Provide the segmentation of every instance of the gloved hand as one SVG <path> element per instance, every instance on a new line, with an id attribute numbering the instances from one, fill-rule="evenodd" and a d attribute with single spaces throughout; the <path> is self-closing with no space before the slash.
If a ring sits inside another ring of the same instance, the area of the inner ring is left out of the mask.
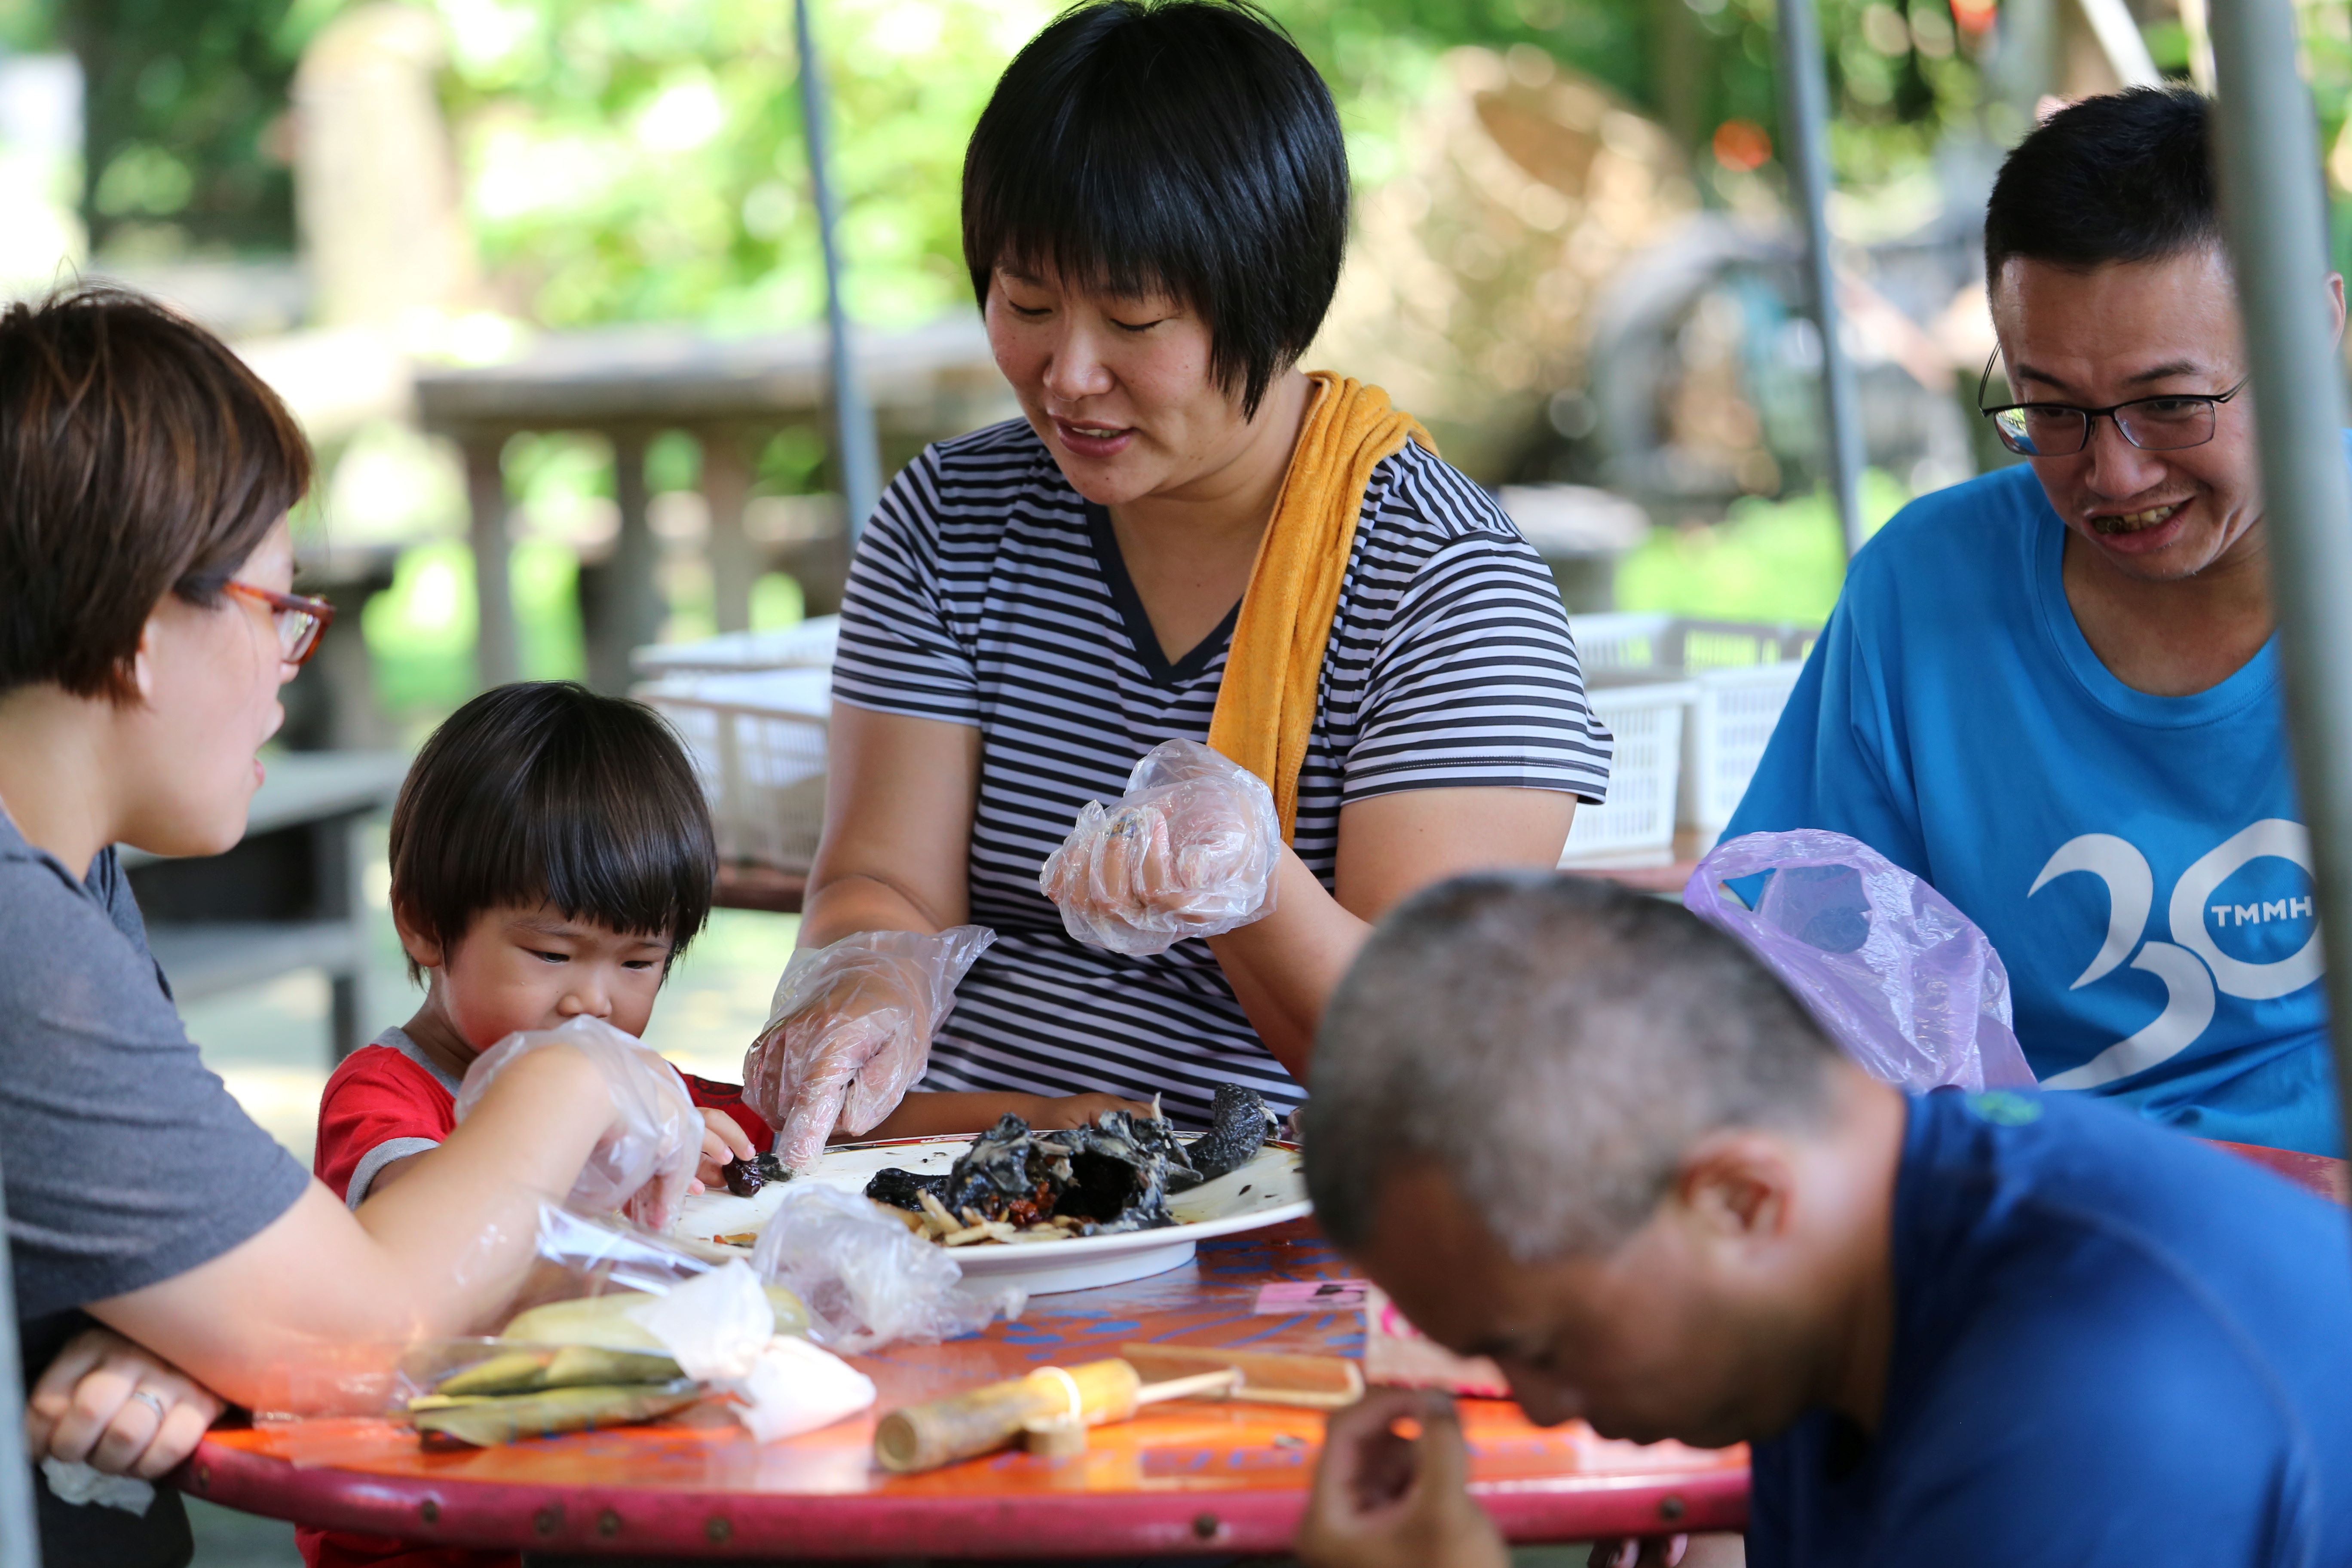
<path id="1" fill-rule="evenodd" d="M 803 1170 L 815 1163 L 835 1131 L 855 1135 L 867 1131 L 890 1113 L 927 1068 L 930 1041 L 954 1002 L 954 988 L 995 936 L 988 928 L 964 924 L 938 934 L 886 931 L 857 933 L 822 948 L 795 952 L 779 983 L 767 1025 L 746 1054 L 743 1079 L 746 1102 L 778 1131 L 776 1152 L 787 1169 Z"/>
<path id="2" fill-rule="evenodd" d="M 1131 956 L 1152 955 L 1186 938 L 1221 934 L 1261 919 L 1275 908 L 1274 876 L 1284 840 L 1272 794 L 1264 781 L 1203 744 L 1178 739 L 1157 745 L 1136 764 L 1126 794 L 1109 808 L 1088 801 L 1066 841 L 1044 864 L 1039 889 L 1060 908 L 1068 934 L 1080 942 Z"/>
<path id="3" fill-rule="evenodd" d="M 556 1028 L 511 1034 L 475 1059 L 466 1075 L 456 1100 L 456 1119 L 462 1122 L 505 1065 L 531 1051 L 565 1047 L 578 1051 L 599 1068 L 610 1092 L 614 1118 L 586 1163 L 565 1203 L 581 1213 L 602 1214 L 620 1207 L 628 1217 L 657 1234 L 666 1230 L 697 1169 L 705 1127 L 677 1068 L 637 1039 L 598 1019 L 583 1016 Z"/>

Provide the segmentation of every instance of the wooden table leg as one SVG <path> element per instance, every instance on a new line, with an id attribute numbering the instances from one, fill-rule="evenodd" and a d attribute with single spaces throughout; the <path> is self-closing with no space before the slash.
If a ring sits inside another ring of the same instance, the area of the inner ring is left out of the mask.
<path id="1" fill-rule="evenodd" d="M 645 466 L 648 433 L 639 428 L 612 431 L 619 528 L 612 556 L 594 570 L 598 578 L 593 594 L 583 594 L 583 606 L 589 685 L 601 692 L 625 694 L 633 679 L 629 659 L 631 650 L 657 639 L 666 610 L 659 577 L 659 546 L 648 519 L 649 496 Z"/>
<path id="2" fill-rule="evenodd" d="M 519 679 L 520 663 L 510 587 L 509 505 L 502 472 L 503 437 L 484 436 L 467 439 L 464 447 L 469 508 L 469 535 L 475 563 L 478 596 L 477 683 L 485 689 Z"/>
<path id="3" fill-rule="evenodd" d="M 701 488 L 709 512 L 709 563 L 713 581 L 715 626 L 721 634 L 750 629 L 751 588 L 759 574 L 760 563 L 744 531 L 744 512 L 752 478 L 747 442 L 740 434 L 724 429 L 701 432 L 702 466 Z"/>

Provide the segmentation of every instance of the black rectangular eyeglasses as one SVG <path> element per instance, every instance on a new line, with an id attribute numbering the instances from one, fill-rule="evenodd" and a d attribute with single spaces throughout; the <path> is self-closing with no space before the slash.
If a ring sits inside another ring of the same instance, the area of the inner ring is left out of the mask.
<path id="1" fill-rule="evenodd" d="M 2022 403 L 1990 408 L 1982 406 L 1991 371 L 2000 357 L 1998 349 L 1987 361 L 1977 395 L 1979 412 L 1990 420 L 2006 448 L 2028 457 L 2070 456 L 2084 450 L 2096 420 L 2110 417 L 2124 438 L 2138 449 L 2156 451 L 2185 449 L 2210 442 L 2217 429 L 2217 406 L 2232 399 L 2246 386 L 2249 377 L 2215 395 L 2161 395 L 2095 408 L 2052 403 Z"/>

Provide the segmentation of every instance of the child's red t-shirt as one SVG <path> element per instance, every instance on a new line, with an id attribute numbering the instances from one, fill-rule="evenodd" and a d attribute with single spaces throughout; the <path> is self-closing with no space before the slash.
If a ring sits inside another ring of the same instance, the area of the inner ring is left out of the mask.
<path id="1" fill-rule="evenodd" d="M 314 1162 L 314 1174 L 354 1208 L 364 1198 L 379 1170 L 394 1160 L 436 1147 L 454 1131 L 457 1081 L 421 1051 L 404 1030 L 394 1026 L 339 1065 L 322 1093 Z M 395 1539 L 304 1527 L 297 1530 L 297 1544 L 309 1568 L 519 1568 L 518 1555 L 404 1542 Z M 773 1143 L 773 1131 L 742 1101 L 742 1089 L 680 1073 L 696 1106 L 724 1110 L 761 1149 Z"/>
<path id="2" fill-rule="evenodd" d="M 377 1173 L 390 1162 L 436 1147 L 454 1131 L 457 1081 L 422 1052 L 401 1028 L 394 1027 L 344 1059 L 331 1077 L 322 1094 L 313 1173 L 353 1208 L 364 1198 Z M 774 1131 L 743 1102 L 741 1088 L 680 1073 L 697 1107 L 724 1110 L 761 1151 L 772 1146 Z"/>

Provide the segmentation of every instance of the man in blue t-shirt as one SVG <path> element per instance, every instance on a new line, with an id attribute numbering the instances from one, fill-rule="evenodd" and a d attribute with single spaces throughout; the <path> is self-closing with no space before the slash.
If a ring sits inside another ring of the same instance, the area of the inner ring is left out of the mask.
<path id="1" fill-rule="evenodd" d="M 1842 597 L 1726 836 L 1810 826 L 1847 833 L 1932 883 L 1986 931 L 2009 968 L 2018 1037 L 2042 1087 L 2118 1098 L 2146 1116 L 2207 1138 L 2338 1153 L 2309 850 L 2285 744 L 2246 361 L 2210 177 L 2207 103 L 2187 89 L 2146 89 L 2083 101 L 2054 115 L 2009 155 L 1987 207 L 1986 252 L 1993 317 L 2011 393 L 1986 392 L 2000 437 L 2028 461 L 1914 502 L 1855 557 Z"/>
<path id="2" fill-rule="evenodd" d="M 1305 1173 L 1323 1230 L 1424 1331 L 1456 1352 L 1493 1356 L 1532 1420 L 1588 1419 L 1604 1436 L 1754 1447 L 1746 1561 L 1761 1568 L 2141 1568 L 2159 1563 L 2312 1568 L 2352 1563 L 2352 1219 L 2252 1164 L 2108 1107 L 2069 1096 L 1946 1091 L 1911 1100 L 1853 1066 L 1744 948 L 1683 910 L 1597 882 L 1504 872 L 1448 882 L 1405 903 L 1380 925 L 1329 1005 L 1313 1060 Z M 1507 1551 L 1465 1487 L 1480 1465 L 1444 1399 L 1385 1389 L 1332 1420 L 1297 1550 L 1311 1568 L 1504 1568 Z M 1691 1562 L 1738 1562 L 1739 1542 L 1695 1538 Z"/>

